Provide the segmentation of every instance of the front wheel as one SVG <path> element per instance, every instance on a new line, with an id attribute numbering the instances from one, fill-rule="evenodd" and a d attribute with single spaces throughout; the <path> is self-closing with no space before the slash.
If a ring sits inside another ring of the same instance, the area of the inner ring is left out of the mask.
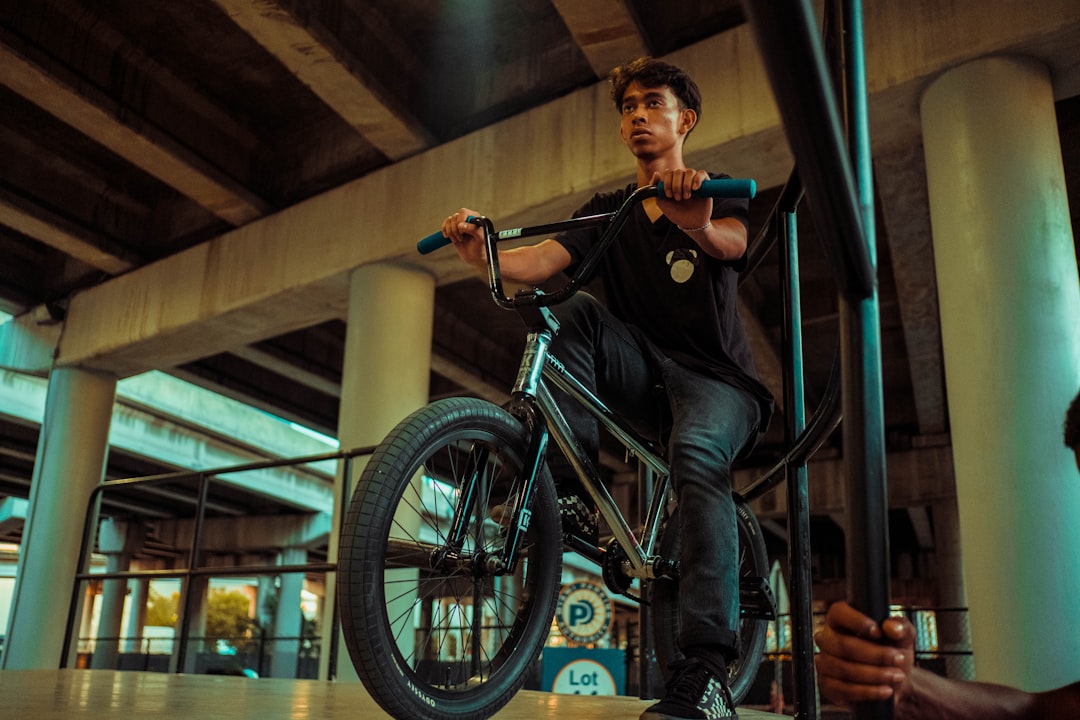
<path id="1" fill-rule="evenodd" d="M 530 513 L 521 513 L 528 523 L 514 573 L 504 571 L 497 559 L 508 534 L 506 521 L 526 472 L 528 433 L 517 419 L 493 404 L 471 398 L 448 398 L 422 408 L 401 422 L 377 448 L 358 481 L 343 525 L 338 564 L 338 597 L 345 643 L 360 678 L 379 705 L 396 718 L 446 720 L 487 718 L 508 702 L 525 682 L 548 636 L 561 575 L 562 541 L 553 486 L 545 465 L 538 477 Z M 463 530 L 460 547 L 447 541 L 454 521 Z"/>
<path id="2" fill-rule="evenodd" d="M 739 703 L 746 696 L 755 680 L 758 668 L 762 660 L 768 627 L 767 614 L 758 609 L 748 612 L 744 601 L 738 625 L 739 647 L 737 659 L 728 663 L 728 683 L 734 702 Z M 745 588 L 766 588 L 770 571 L 769 560 L 759 524 L 752 511 L 743 499 L 736 495 L 735 500 L 738 540 L 740 595 L 745 594 Z M 678 581 L 661 579 L 650 582 L 650 591 L 653 607 L 653 630 L 657 661 L 666 680 L 670 663 L 684 656 L 676 643 L 679 632 L 678 597 Z M 665 523 L 660 541 L 660 554 L 666 558 L 679 558 L 679 514 L 677 508 Z"/>

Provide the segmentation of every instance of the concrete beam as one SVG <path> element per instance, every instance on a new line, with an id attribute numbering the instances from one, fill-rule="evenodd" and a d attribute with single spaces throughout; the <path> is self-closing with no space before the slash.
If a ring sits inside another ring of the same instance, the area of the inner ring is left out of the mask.
<path id="1" fill-rule="evenodd" d="M 50 370 L 63 326 L 61 320 L 53 317 L 46 306 L 39 306 L 0 325 L 0 369 L 27 373 L 45 377 Z"/>
<path id="2" fill-rule="evenodd" d="M 0 83 L 151 175 L 161 180 L 231 224 L 240 225 L 264 214 L 270 209 L 268 204 L 163 133 L 153 130 L 145 124 L 130 125 L 116 119 L 126 117 L 104 97 L 88 99 L 86 87 L 79 87 L 75 80 L 62 77 L 54 67 L 47 70 L 11 47 L 0 46 Z"/>
<path id="3" fill-rule="evenodd" d="M 333 33 L 322 30 L 316 20 L 298 18 L 285 4 L 270 0 L 213 0 L 225 14 L 289 69 L 331 108 L 368 141 L 393 161 L 415 153 L 429 146 L 433 141 L 417 121 L 407 116 L 403 108 L 390 106 L 385 93 L 371 81 L 360 77 L 358 65 L 349 62 L 349 52 L 336 39 Z"/>
<path id="4" fill-rule="evenodd" d="M 341 383 L 327 378 L 315 372 L 307 370 L 288 360 L 254 346 L 242 346 L 231 351 L 234 355 L 255 365 L 287 377 L 295 382 L 333 397 L 340 398 L 341 392 Z"/>
<path id="5" fill-rule="evenodd" d="M 637 57 L 649 54 L 647 45 L 624 0 L 593 0 L 587 3 L 576 0 L 551 0 L 598 78 L 605 78 L 610 70 L 618 64 Z"/>
<path id="6" fill-rule="evenodd" d="M 933 549 L 935 545 L 933 528 L 933 524 L 930 518 L 927 506 L 921 505 L 914 505 L 907 508 L 907 512 L 912 525 L 918 546 L 922 550 L 928 551 Z"/>
<path id="7" fill-rule="evenodd" d="M 18 232 L 111 275 L 118 275 L 134 267 L 136 263 L 120 249 L 112 252 L 105 249 L 113 243 L 108 239 L 97 235 L 51 211 L 0 189 L 0 223 Z"/>
<path id="8" fill-rule="evenodd" d="M 5 536 L 22 528 L 25 522 L 27 510 L 29 504 L 27 500 L 21 498 L 11 497 L 6 497 L 0 503 L 0 536 Z"/>

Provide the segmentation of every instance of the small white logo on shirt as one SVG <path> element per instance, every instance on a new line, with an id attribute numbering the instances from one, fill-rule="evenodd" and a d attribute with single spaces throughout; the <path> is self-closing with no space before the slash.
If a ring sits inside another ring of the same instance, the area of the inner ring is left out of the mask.
<path id="1" fill-rule="evenodd" d="M 666 257 L 666 262 L 669 267 L 672 279 L 677 283 L 684 283 L 688 281 L 693 274 L 698 263 L 698 255 L 697 250 L 680 248 L 674 251 L 669 252 Z"/>

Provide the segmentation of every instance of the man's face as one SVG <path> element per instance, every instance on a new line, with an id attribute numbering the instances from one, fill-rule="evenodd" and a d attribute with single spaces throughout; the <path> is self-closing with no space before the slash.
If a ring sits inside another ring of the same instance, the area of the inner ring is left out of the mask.
<path id="1" fill-rule="evenodd" d="M 657 157 L 670 150 L 680 143 L 696 122 L 696 113 L 689 109 L 680 109 L 680 102 L 669 87 L 647 88 L 634 81 L 627 87 L 620 105 L 621 118 L 620 136 L 636 157 L 643 158 Z"/>

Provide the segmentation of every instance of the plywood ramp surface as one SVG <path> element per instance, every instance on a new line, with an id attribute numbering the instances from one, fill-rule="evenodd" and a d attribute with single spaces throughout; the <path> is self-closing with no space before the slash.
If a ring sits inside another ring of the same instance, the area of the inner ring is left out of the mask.
<path id="1" fill-rule="evenodd" d="M 389 718 L 357 683 L 333 683 L 311 680 L 271 679 L 249 679 L 240 677 L 90 670 L 0 671 L 0 718 L 15 720 L 65 720 L 69 718 L 92 718 L 96 720 L 150 720 L 170 718 L 202 718 L 221 720 L 383 720 Z M 536 720 L 572 718 L 576 720 L 635 720 L 650 702 L 626 697 L 593 697 L 522 691 L 496 716 L 496 720 Z M 783 716 L 747 709 L 738 711 L 742 720 L 760 720 Z"/>

